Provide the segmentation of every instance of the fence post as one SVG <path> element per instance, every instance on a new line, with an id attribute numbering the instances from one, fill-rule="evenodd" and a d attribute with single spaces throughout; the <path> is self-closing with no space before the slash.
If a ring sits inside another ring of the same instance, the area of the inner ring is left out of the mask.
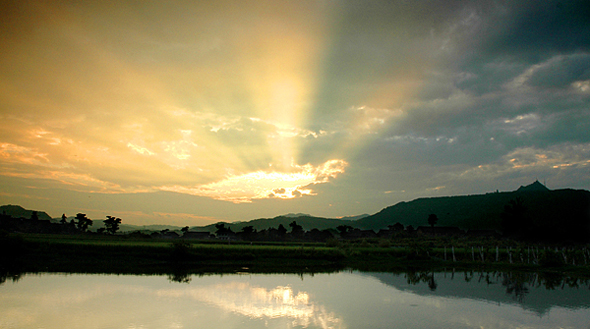
<path id="1" fill-rule="evenodd" d="M 456 262 L 456 259 L 454 250 L 454 246 L 451 247 L 451 248 L 453 260 L 453 262 Z"/>
<path id="2" fill-rule="evenodd" d="M 527 264 L 530 264 L 530 246 L 527 246 Z"/>

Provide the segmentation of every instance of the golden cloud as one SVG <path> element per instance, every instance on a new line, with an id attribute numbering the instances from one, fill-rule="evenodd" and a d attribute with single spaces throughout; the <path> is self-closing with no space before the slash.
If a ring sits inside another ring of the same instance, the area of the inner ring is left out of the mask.
<path id="1" fill-rule="evenodd" d="M 340 174 L 344 173 L 347 161 L 335 159 L 326 162 L 314 168 L 311 164 L 301 165 L 292 164 L 293 172 L 257 171 L 240 175 L 229 175 L 225 179 L 215 182 L 194 187 L 187 187 L 178 185 L 158 187 L 159 190 L 209 197 L 220 200 L 230 201 L 236 203 L 250 202 L 254 199 L 277 198 L 290 199 L 305 195 L 314 195 L 309 186 L 328 182 L 330 178 L 335 178 Z"/>

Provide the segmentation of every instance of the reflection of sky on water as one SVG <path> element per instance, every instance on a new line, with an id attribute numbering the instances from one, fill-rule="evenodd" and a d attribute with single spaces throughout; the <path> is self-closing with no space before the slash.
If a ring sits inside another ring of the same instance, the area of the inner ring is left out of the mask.
<path id="1" fill-rule="evenodd" d="M 293 326 L 308 327 L 312 325 L 319 328 L 339 328 L 342 320 L 327 312 L 323 306 L 315 304 L 310 298 L 309 294 L 301 291 L 296 293 L 288 286 L 278 286 L 272 289 L 254 286 L 246 282 L 230 282 L 214 285 L 180 290 L 176 289 L 162 290 L 157 291 L 157 296 L 164 297 L 184 298 L 189 297 L 193 299 L 206 302 L 222 309 L 252 318 L 264 319 L 283 318 L 293 319 Z"/>
<path id="2" fill-rule="evenodd" d="M 499 303 L 492 300 L 464 298 L 449 295 L 427 296 L 382 282 L 383 278 L 365 274 L 341 272 L 336 274 L 322 274 L 311 276 L 302 276 L 282 274 L 264 275 L 229 275 L 193 276 L 189 284 L 169 282 L 165 276 L 68 275 L 52 274 L 26 276 L 16 283 L 8 282 L 0 285 L 0 328 L 19 329 L 54 329 L 159 328 L 241 328 L 505 328 L 589 328 L 590 309 L 586 307 L 568 308 L 553 306 L 541 315 L 514 304 Z M 440 280 L 437 292 L 442 292 L 448 283 Z"/>

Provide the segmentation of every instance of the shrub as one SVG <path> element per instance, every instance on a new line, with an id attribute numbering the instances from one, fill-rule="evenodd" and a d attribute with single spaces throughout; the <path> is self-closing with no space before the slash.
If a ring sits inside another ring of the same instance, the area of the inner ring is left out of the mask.
<path id="1" fill-rule="evenodd" d="M 556 267 L 563 266 L 564 262 L 562 256 L 558 253 L 550 249 L 547 249 L 542 252 L 539 260 L 539 264 L 542 266 L 547 267 Z"/>
<path id="2" fill-rule="evenodd" d="M 338 247 L 340 246 L 340 242 L 336 239 L 335 238 L 331 238 L 326 241 L 326 246 L 329 247 Z"/>
<path id="3" fill-rule="evenodd" d="M 171 248 L 172 249 L 171 256 L 172 260 L 177 261 L 187 260 L 190 254 L 192 247 L 190 243 L 184 240 L 179 240 L 172 241 Z"/>
<path id="4" fill-rule="evenodd" d="M 392 245 L 391 244 L 390 240 L 384 239 L 380 239 L 378 245 L 380 246 L 378 247 L 384 248 L 388 248 Z"/>

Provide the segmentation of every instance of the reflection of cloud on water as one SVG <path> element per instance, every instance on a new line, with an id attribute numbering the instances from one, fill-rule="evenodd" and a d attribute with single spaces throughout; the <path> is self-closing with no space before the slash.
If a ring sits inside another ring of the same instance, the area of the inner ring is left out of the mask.
<path id="1" fill-rule="evenodd" d="M 248 283 L 236 282 L 232 282 L 204 287 L 198 287 L 180 290 L 161 290 L 157 292 L 159 297 L 172 297 L 176 298 L 186 296 L 212 304 L 222 309 L 250 317 L 250 318 L 265 319 L 285 318 L 293 320 L 293 326 L 307 327 L 311 325 L 323 328 L 343 328 L 342 319 L 336 317 L 333 313 L 327 312 L 323 306 L 314 304 L 306 292 L 299 292 L 295 293 L 291 287 L 279 286 L 273 289 L 252 286 Z"/>

